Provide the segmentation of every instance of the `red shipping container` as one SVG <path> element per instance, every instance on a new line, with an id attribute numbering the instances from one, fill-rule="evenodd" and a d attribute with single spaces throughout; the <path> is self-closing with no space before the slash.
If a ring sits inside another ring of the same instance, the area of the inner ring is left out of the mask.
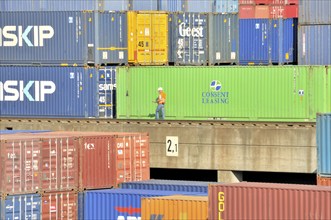
<path id="1" fill-rule="evenodd" d="M 285 11 L 285 6 L 281 5 L 273 5 L 269 6 L 269 18 L 277 19 L 280 18 L 284 18 L 284 13 L 285 15 L 284 9 Z"/>
<path id="2" fill-rule="evenodd" d="M 239 2 L 239 5 L 247 5 L 252 4 L 250 5 L 255 5 L 255 0 L 239 0 L 238 4 Z"/>
<path id="3" fill-rule="evenodd" d="M 209 185 L 208 192 L 208 219 L 288 219 L 331 219 L 331 188 L 323 186 L 298 185 L 286 184 L 249 183 L 248 183 L 235 183 L 231 184 L 223 184 Z"/>
<path id="4" fill-rule="evenodd" d="M 255 18 L 263 19 L 264 18 L 269 18 L 269 6 L 265 5 L 259 5 L 255 6 Z"/>
<path id="5" fill-rule="evenodd" d="M 299 5 L 299 0 L 284 0 L 284 4 L 289 5 Z"/>
<path id="6" fill-rule="evenodd" d="M 255 6 L 253 5 L 240 5 L 239 8 L 239 18 L 242 19 L 250 19 L 255 18 Z"/>
<path id="7" fill-rule="evenodd" d="M 1 194 L 18 194 L 35 193 L 41 190 L 41 144 L 40 140 L 32 138 L 24 138 L 22 139 L 21 135 L 16 134 L 14 135 L 1 135 L 0 150 L 1 155 L 0 162 L 0 190 Z"/>
<path id="8" fill-rule="evenodd" d="M 284 16 L 284 18 L 298 18 L 299 12 L 299 6 L 297 5 L 285 5 Z"/>
<path id="9" fill-rule="evenodd" d="M 255 0 L 255 4 L 258 5 L 262 5 L 260 4 L 264 5 L 268 5 L 274 3 L 272 2 L 276 0 Z"/>
<path id="10" fill-rule="evenodd" d="M 329 177 L 325 177 L 317 175 L 317 185 L 322 186 L 327 186 L 331 187 L 331 176 Z"/>
<path id="11" fill-rule="evenodd" d="M 41 219 L 43 220 L 56 219 L 60 219 L 77 220 L 78 218 L 78 194 L 75 192 L 70 191 L 72 192 L 56 192 L 46 193 L 42 195 L 42 214 Z"/>

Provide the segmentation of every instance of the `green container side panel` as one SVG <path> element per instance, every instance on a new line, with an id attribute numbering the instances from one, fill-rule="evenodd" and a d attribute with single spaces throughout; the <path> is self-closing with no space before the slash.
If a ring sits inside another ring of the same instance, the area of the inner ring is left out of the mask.
<path id="1" fill-rule="evenodd" d="M 243 66 L 241 67 L 120 67 L 118 71 L 117 86 L 117 111 L 119 119 L 153 119 L 155 115 L 156 104 L 152 102 L 158 97 L 157 88 L 162 86 L 167 95 L 165 107 L 167 120 L 218 120 L 251 121 L 315 121 L 317 112 L 331 112 L 330 68 L 321 66 L 287 66 L 251 67 Z"/>

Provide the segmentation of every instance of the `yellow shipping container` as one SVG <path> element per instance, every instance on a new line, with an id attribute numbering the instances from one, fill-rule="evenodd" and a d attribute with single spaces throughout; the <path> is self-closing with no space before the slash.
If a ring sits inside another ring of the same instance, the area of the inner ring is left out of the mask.
<path id="1" fill-rule="evenodd" d="M 168 62 L 168 15 L 166 12 L 144 11 L 128 11 L 128 62 L 132 64 L 147 65 L 166 65 Z"/>
<path id="2" fill-rule="evenodd" d="M 160 219 L 165 220 L 206 220 L 208 217 L 208 196 L 191 196 L 173 195 L 175 196 L 154 197 L 146 198 L 142 198 L 141 219 L 144 220 Z"/>

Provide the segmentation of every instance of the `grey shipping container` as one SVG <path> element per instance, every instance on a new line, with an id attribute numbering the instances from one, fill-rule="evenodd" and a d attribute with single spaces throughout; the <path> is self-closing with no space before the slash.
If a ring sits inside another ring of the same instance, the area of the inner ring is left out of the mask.
<path id="1" fill-rule="evenodd" d="M 96 27 L 95 30 L 95 64 L 99 65 L 116 64 L 126 64 L 128 59 L 127 48 L 127 13 L 123 12 L 95 12 L 95 20 L 94 22 Z"/>
<path id="2" fill-rule="evenodd" d="M 208 43 L 209 57 L 208 61 L 210 65 L 220 64 L 225 63 L 239 63 L 239 28 L 238 30 L 239 23 L 239 19 L 238 14 L 225 14 L 213 13 L 208 15 L 208 24 L 209 22 L 208 30 L 209 34 L 208 39 Z"/>
<path id="3" fill-rule="evenodd" d="M 331 1 L 329 0 L 300 0 L 299 3 L 299 24 L 331 24 Z"/>
<path id="4" fill-rule="evenodd" d="M 204 13 L 172 13 L 169 17 L 169 62 L 178 65 L 207 65 L 208 52 L 207 38 L 208 40 L 208 15 Z"/>
<path id="5" fill-rule="evenodd" d="M 95 10 L 129 10 L 129 0 L 0 0 L 0 11 L 3 12 L 8 11 L 6 12 L 15 11 L 72 11 Z"/>
<path id="6" fill-rule="evenodd" d="M 318 163 L 318 173 L 320 176 L 331 177 L 331 113 L 327 113 L 329 114 L 318 114 L 317 117 L 317 124 L 316 135 L 317 145 L 318 159 L 317 157 Z"/>
<path id="7" fill-rule="evenodd" d="M 214 0 L 185 0 L 185 12 L 196 12 L 200 13 L 213 12 L 214 10 Z"/>
<path id="8" fill-rule="evenodd" d="M 213 183 L 209 182 L 185 181 L 171 180 L 167 180 L 151 179 L 152 180 L 143 181 L 139 181 L 122 183 L 120 187 L 120 188 L 125 189 L 133 189 L 150 190 L 171 191 L 195 192 L 208 193 L 208 185 Z"/>
<path id="9" fill-rule="evenodd" d="M 331 63 L 331 38 L 330 40 L 331 32 L 331 24 L 329 25 L 298 25 L 298 65 L 330 65 Z"/>
<path id="10" fill-rule="evenodd" d="M 26 194 L 24 195 L 17 195 L 2 197 L 2 199 L 0 195 L 0 219 L 27 219 L 25 220 L 32 219 L 37 220 L 41 219 L 41 196 L 38 194 Z"/>
<path id="11" fill-rule="evenodd" d="M 238 4 L 238 0 L 215 0 L 215 6 L 214 12 L 221 13 L 237 13 L 239 9 L 237 8 L 239 8 Z"/>
<path id="12" fill-rule="evenodd" d="M 159 10 L 166 11 L 174 12 L 183 11 L 185 10 L 185 1 L 187 0 L 158 0 L 160 3 Z"/>
<path id="13" fill-rule="evenodd" d="M 159 0 L 130 0 L 132 4 L 132 10 L 140 11 L 149 10 L 154 10 L 152 11 L 158 10 L 158 8 Z"/>

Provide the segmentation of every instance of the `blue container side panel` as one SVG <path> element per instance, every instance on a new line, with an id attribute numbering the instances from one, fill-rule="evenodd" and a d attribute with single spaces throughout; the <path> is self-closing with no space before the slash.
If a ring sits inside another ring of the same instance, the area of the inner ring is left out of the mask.
<path id="1" fill-rule="evenodd" d="M 184 11 L 185 9 L 185 0 L 158 0 L 160 3 L 160 10 L 163 11 L 177 12 Z"/>
<path id="2" fill-rule="evenodd" d="M 237 13 L 239 9 L 237 8 L 239 8 L 238 4 L 238 0 L 215 0 L 215 8 L 214 12 L 221 13 Z"/>
<path id="3" fill-rule="evenodd" d="M 41 219 L 41 199 L 40 195 L 36 194 L 25 194 L 27 195 L 22 195 L 8 196 L 4 199 L 1 200 L 1 209 L 0 211 L 3 215 L 1 219 L 20 219 L 37 220 Z"/>
<path id="4" fill-rule="evenodd" d="M 330 10 L 331 12 L 331 1 L 327 0 L 299 0 L 299 23 L 302 24 L 331 24 L 331 15 Z"/>
<path id="5" fill-rule="evenodd" d="M 240 19 L 239 22 L 239 63 L 243 65 L 252 64 L 258 65 L 261 64 L 269 64 L 269 23 L 268 19 Z"/>
<path id="6" fill-rule="evenodd" d="M 10 134 L 25 133 L 40 133 L 49 132 L 52 130 L 0 130 L 0 134 Z"/>
<path id="7" fill-rule="evenodd" d="M 139 10 L 137 11 L 142 10 L 140 11 L 149 10 L 154 10 L 152 11 L 158 10 L 158 1 L 156 0 L 133 0 L 133 10 Z"/>
<path id="8" fill-rule="evenodd" d="M 99 77 L 98 88 L 99 94 L 98 101 L 99 99 L 98 117 L 101 118 L 115 118 L 116 116 L 116 104 L 115 106 L 116 100 L 116 67 L 107 67 L 107 68 L 99 70 Z"/>
<path id="9" fill-rule="evenodd" d="M 115 189 L 113 190 L 98 190 L 88 191 L 82 192 L 84 198 L 80 200 L 80 205 L 79 209 L 82 210 L 84 219 L 126 219 L 134 217 L 138 218 L 141 217 L 141 198 L 148 197 L 175 195 L 175 194 L 207 196 L 207 193 L 194 193 L 174 191 L 164 191 L 142 190 L 120 189 Z"/>
<path id="10" fill-rule="evenodd" d="M 298 28 L 298 65 L 331 65 L 331 42 L 330 38 L 331 34 L 331 24 L 329 25 L 300 25 Z"/>
<path id="11" fill-rule="evenodd" d="M 186 12 L 198 12 L 202 13 L 207 12 L 213 12 L 214 10 L 214 0 L 186 0 Z"/>
<path id="12" fill-rule="evenodd" d="M 2 12 L 0 15 L 0 27 L 2 27 L 3 36 L 0 42 L 0 64 L 29 64 L 56 65 L 65 64 L 74 65 L 72 64 L 82 65 L 93 61 L 94 57 L 88 57 L 88 47 L 95 39 L 87 39 L 91 32 L 89 26 L 95 24 L 88 18 L 94 13 L 72 12 Z M 10 29 L 11 36 L 5 36 L 5 30 L 7 33 Z"/>
<path id="13" fill-rule="evenodd" d="M 79 67 L 0 67 L 0 76 L 1 88 L 3 92 L 0 98 L 0 112 L 1 116 L 48 117 L 95 117 L 97 109 L 97 79 L 95 69 L 87 69 Z M 11 84 L 12 91 L 2 89 Z M 24 92 L 19 93 L 20 89 Z"/>
<path id="14" fill-rule="evenodd" d="M 331 175 L 331 113 L 327 114 L 322 114 L 318 115 L 317 120 L 317 141 L 318 161 L 318 175 L 330 177 Z"/>

